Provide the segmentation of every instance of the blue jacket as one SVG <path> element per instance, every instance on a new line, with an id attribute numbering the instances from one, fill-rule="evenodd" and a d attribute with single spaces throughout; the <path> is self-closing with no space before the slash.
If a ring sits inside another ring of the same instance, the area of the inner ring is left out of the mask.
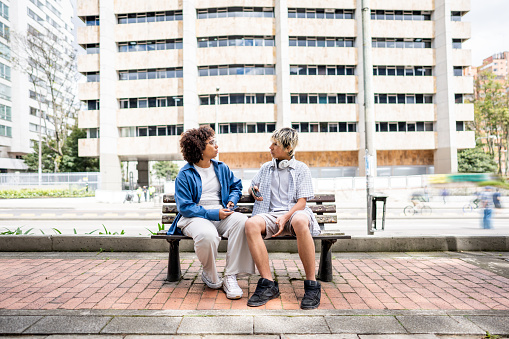
<path id="1" fill-rule="evenodd" d="M 192 164 L 187 163 L 179 172 L 175 181 L 175 201 L 179 212 L 168 231 L 167 235 L 182 235 L 181 229 L 176 226 L 182 216 L 190 218 L 193 217 L 199 217 L 210 220 L 219 221 L 219 209 L 206 209 L 196 204 L 200 201 L 202 193 L 202 184 L 200 176 Z M 225 208 L 230 200 L 236 205 L 242 194 L 242 183 L 240 179 L 236 178 L 227 165 L 212 159 L 212 163 L 221 188 L 221 202 Z"/>

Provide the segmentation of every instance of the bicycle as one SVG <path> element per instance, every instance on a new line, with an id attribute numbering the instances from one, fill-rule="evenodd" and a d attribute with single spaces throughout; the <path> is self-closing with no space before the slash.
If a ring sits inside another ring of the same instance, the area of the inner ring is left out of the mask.
<path id="1" fill-rule="evenodd" d="M 414 202 L 414 205 L 409 205 L 404 208 L 404 214 L 407 216 L 412 216 L 419 213 L 422 215 L 427 215 L 425 216 L 431 215 L 432 211 L 431 207 L 421 203 L 422 204 L 415 204 Z"/>
<path id="2" fill-rule="evenodd" d="M 463 211 L 464 213 L 471 212 L 475 209 L 478 209 L 479 207 L 480 199 L 478 198 L 476 198 L 472 200 L 467 204 L 463 206 Z"/>

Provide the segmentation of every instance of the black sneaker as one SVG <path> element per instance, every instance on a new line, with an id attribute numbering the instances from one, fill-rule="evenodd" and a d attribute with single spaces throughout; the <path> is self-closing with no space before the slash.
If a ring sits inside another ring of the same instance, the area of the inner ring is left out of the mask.
<path id="1" fill-rule="evenodd" d="M 269 280 L 261 277 L 258 281 L 256 289 L 254 293 L 248 301 L 247 305 L 252 307 L 261 306 L 265 304 L 270 300 L 279 297 L 280 294 L 277 282 Z"/>
<path id="2" fill-rule="evenodd" d="M 317 308 L 320 304 L 321 294 L 321 286 L 320 282 L 316 281 L 309 280 L 305 280 L 304 283 L 305 294 L 301 302 L 301 309 L 308 310 Z"/>

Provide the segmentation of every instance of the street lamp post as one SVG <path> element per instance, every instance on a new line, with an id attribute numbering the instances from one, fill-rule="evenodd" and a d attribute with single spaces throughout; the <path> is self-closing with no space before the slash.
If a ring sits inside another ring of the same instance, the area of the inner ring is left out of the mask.
<path id="1" fill-rule="evenodd" d="M 218 111 L 219 97 L 219 93 L 220 87 L 216 87 L 215 104 L 214 103 L 215 109 L 215 128 L 216 143 L 218 140 L 219 133 L 218 118 Z M 218 160 L 219 162 L 219 152 L 215 160 Z"/>

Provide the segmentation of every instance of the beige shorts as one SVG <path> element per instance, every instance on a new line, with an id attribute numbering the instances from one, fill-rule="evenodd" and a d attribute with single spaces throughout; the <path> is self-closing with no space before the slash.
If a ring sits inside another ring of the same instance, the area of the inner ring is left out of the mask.
<path id="1" fill-rule="evenodd" d="M 266 232 L 265 239 L 269 239 L 280 230 L 276 223 L 277 218 L 288 212 L 286 211 L 279 211 L 277 212 L 273 212 L 256 214 L 261 217 L 265 220 L 266 226 Z M 290 218 L 286 223 L 282 232 L 280 236 L 285 236 L 291 235 L 295 236 L 295 233 L 291 224 L 294 216 L 301 213 L 305 215 L 308 219 L 308 227 L 311 225 L 312 221 L 307 213 L 303 209 L 298 211 L 294 212 Z"/>

